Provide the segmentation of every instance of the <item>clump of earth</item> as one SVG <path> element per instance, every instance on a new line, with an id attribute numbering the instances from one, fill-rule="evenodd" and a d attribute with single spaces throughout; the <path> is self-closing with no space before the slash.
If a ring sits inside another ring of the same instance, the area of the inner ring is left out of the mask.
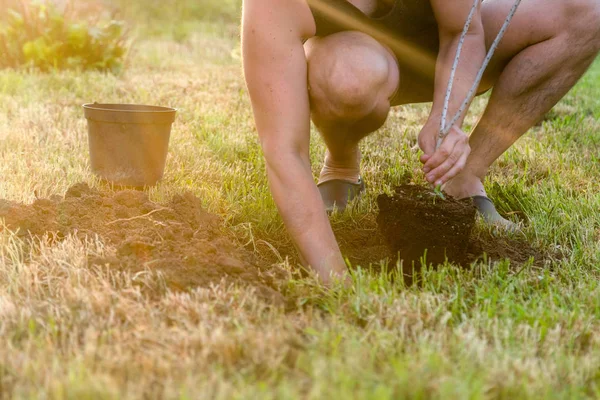
<path id="1" fill-rule="evenodd" d="M 115 250 L 110 254 L 102 257 L 88 257 L 89 266 L 107 266 L 111 268 L 136 272 L 148 269 L 160 272 L 171 289 L 184 290 L 195 287 L 206 287 L 224 280 L 254 287 L 258 296 L 265 299 L 280 302 L 283 296 L 276 290 L 276 272 L 260 267 L 250 252 L 238 246 L 222 232 L 220 218 L 207 212 L 202 206 L 200 199 L 189 193 L 174 196 L 171 201 L 163 205 L 150 201 L 146 193 L 139 191 L 102 192 L 91 188 L 86 184 L 77 184 L 69 189 L 64 197 L 56 196 L 49 199 L 39 199 L 29 206 L 0 200 L 0 220 L 4 219 L 6 227 L 21 237 L 28 239 L 61 240 L 70 234 L 81 238 L 98 236 Z"/>
<path id="2" fill-rule="evenodd" d="M 442 195 L 422 186 L 412 185 L 405 185 L 397 188 L 393 196 L 382 195 L 377 198 L 380 212 L 377 220 L 382 233 L 386 238 L 391 250 L 400 253 L 400 257 L 410 264 L 419 264 L 426 250 L 425 262 L 436 264 L 443 263 L 447 257 L 449 261 L 461 264 L 466 261 L 468 245 L 468 240 L 474 228 L 476 219 L 476 210 L 470 200 L 460 201 L 448 196 Z"/>
<path id="3" fill-rule="evenodd" d="M 476 210 L 471 200 L 457 200 L 449 196 L 442 196 L 426 187 L 414 185 L 403 185 L 396 188 L 392 196 L 384 195 L 378 196 L 379 213 L 377 220 L 379 231 L 390 252 L 390 259 L 401 258 L 405 277 L 411 277 L 420 270 L 423 263 L 437 265 L 442 263 L 446 260 L 459 265 L 467 266 L 481 258 L 484 254 L 491 260 L 510 260 L 513 265 L 519 266 L 533 258 L 536 265 L 544 266 L 549 257 L 533 247 L 524 240 L 520 240 L 501 235 L 493 235 L 474 231 L 476 219 Z"/>

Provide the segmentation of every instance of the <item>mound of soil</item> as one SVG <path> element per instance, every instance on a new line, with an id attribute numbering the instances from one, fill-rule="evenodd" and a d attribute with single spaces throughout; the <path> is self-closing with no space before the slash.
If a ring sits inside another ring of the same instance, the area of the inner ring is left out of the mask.
<path id="1" fill-rule="evenodd" d="M 466 262 L 470 236 L 475 224 L 476 210 L 471 201 L 462 201 L 456 200 L 449 196 L 441 197 L 431 190 L 422 186 L 410 185 L 404 185 L 397 188 L 393 196 L 382 195 L 378 197 L 379 213 L 377 220 L 380 229 L 393 253 L 399 253 L 405 264 L 418 266 L 426 251 L 425 259 L 428 263 L 439 264 L 447 260 L 460 264 Z"/>
<path id="2" fill-rule="evenodd" d="M 533 259 L 533 265 L 539 268 L 547 267 L 553 261 L 561 260 L 562 256 L 556 253 L 552 254 L 546 253 L 534 247 L 523 238 L 519 239 L 494 235 L 489 232 L 479 232 L 475 235 L 472 235 L 469 241 L 469 247 L 467 256 L 466 265 L 481 260 L 485 254 L 487 259 L 495 261 L 504 260 L 510 260 L 512 266 L 519 267 Z"/>
<path id="3" fill-rule="evenodd" d="M 31 206 L 0 201 L 0 219 L 4 219 L 7 228 L 26 239 L 39 238 L 46 240 L 60 240 L 71 234 L 81 238 L 98 236 L 106 243 L 115 247 L 115 253 L 105 257 L 89 257 L 88 262 L 90 266 L 98 265 L 136 272 L 147 269 L 161 272 L 170 288 L 182 290 L 195 287 L 207 287 L 224 279 L 256 287 L 258 296 L 271 300 L 279 301 L 283 298 L 275 289 L 275 280 L 271 272 L 260 268 L 249 252 L 238 247 L 220 232 L 220 218 L 203 210 L 200 199 L 189 193 L 175 196 L 169 203 L 162 205 L 151 202 L 145 192 L 128 190 L 112 193 L 103 193 L 84 184 L 77 184 L 69 189 L 64 197 L 56 196 L 49 199 L 38 199 Z"/>

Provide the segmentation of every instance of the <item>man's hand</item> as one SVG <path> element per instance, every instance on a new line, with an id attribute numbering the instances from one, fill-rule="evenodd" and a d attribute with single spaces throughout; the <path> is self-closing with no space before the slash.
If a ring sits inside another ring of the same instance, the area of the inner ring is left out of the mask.
<path id="1" fill-rule="evenodd" d="M 427 181 L 436 186 L 442 185 L 446 183 L 461 172 L 465 166 L 466 162 L 471 150 L 469 144 L 468 136 L 457 126 L 453 126 L 437 151 L 436 147 L 439 131 L 439 126 L 433 126 L 436 124 L 426 124 L 419 136 L 419 146 L 424 153 L 421 157 L 420 161 L 424 164 L 423 170 L 426 176 Z"/>

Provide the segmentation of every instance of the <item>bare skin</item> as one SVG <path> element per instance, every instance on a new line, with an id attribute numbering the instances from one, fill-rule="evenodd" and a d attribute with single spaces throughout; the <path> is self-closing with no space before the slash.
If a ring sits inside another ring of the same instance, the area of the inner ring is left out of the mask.
<path id="1" fill-rule="evenodd" d="M 313 180 L 309 157 L 310 108 L 307 86 L 307 65 L 302 42 L 314 35 L 316 27 L 311 12 L 304 0 L 245 0 L 244 5 L 243 28 L 243 50 L 245 74 L 266 163 L 271 192 L 286 226 L 305 264 L 314 268 L 326 285 L 334 279 L 346 278 L 346 266 L 333 233 L 318 190 Z"/>
<path id="2" fill-rule="evenodd" d="M 432 184 L 445 184 L 444 189 L 456 197 L 462 198 L 486 194 L 482 183 L 491 164 L 558 102 L 579 79 L 596 57 L 600 44 L 598 29 L 600 18 L 599 3 L 595 1 L 576 1 L 564 0 L 550 7 L 541 0 L 526 0 L 522 4 L 495 56 L 485 76 L 481 91 L 494 87 L 493 94 L 486 110 L 469 140 L 471 150 L 455 151 L 442 163 L 443 154 L 433 157 L 435 143 L 434 138 L 439 129 L 439 98 L 434 100 L 432 113 L 419 138 L 426 177 Z M 309 63 L 309 80 L 313 110 L 313 120 L 325 138 L 328 150 L 320 182 L 334 179 L 357 180 L 359 173 L 358 142 L 384 123 L 389 109 L 389 99 L 402 75 L 396 64 L 388 62 L 394 55 L 379 43 L 373 43 L 368 49 L 356 44 L 365 35 L 355 32 L 344 32 L 321 39 L 313 39 L 305 46 Z M 514 0 L 488 0 L 483 3 L 481 20 L 485 34 L 486 48 L 493 41 Z M 346 64 L 347 76 L 383 76 L 381 69 L 372 67 L 367 73 L 367 65 L 377 65 L 376 57 L 389 66 L 386 80 L 375 83 L 363 80 L 364 85 L 354 80 L 350 88 L 343 79 L 332 82 L 326 71 L 335 57 L 336 66 Z M 370 93 L 362 101 L 363 106 L 345 107 L 342 99 L 348 99 L 348 93 Z M 342 117 L 331 117 L 329 110 L 336 107 L 345 109 L 347 114 Z M 448 82 L 444 79 L 436 79 L 436 97 L 440 92 L 437 88 L 438 82 Z M 471 58 L 463 52 L 463 59 L 474 65 Z M 353 120 L 358 116 L 362 118 L 358 121 Z M 342 53 L 346 60 L 340 60 Z"/>
<path id="3" fill-rule="evenodd" d="M 243 44 L 245 72 L 258 130 L 266 161 L 271 190 L 285 224 L 305 263 L 315 269 L 325 284 L 346 276 L 346 268 L 311 173 L 308 153 L 310 115 L 323 134 L 328 150 L 320 181 L 332 179 L 356 180 L 360 171 L 358 141 L 384 124 L 390 107 L 389 100 L 403 77 L 394 56 L 387 48 L 368 36 L 357 32 L 343 32 L 324 38 L 310 40 L 304 49 L 303 42 L 315 35 L 315 22 L 305 0 L 244 0 Z M 560 0 L 551 7 L 541 0 L 525 0 L 493 61 L 485 80 L 485 87 L 495 87 L 489 106 L 469 140 L 461 128 L 462 120 L 455 126 L 438 151 L 435 147 L 443 98 L 459 35 L 472 4 L 472 0 L 433 0 L 432 4 L 440 29 L 441 52 L 438 57 L 435 90 L 431 115 L 419 137 L 425 174 L 430 182 L 446 184 L 446 190 L 459 197 L 485 193 L 481 182 L 491 164 L 564 95 L 576 82 L 593 60 L 600 47 L 600 13 L 598 1 L 590 0 Z M 508 12 L 513 0 L 486 0 L 478 11 L 463 50 L 463 61 L 459 67 L 449 114 L 453 114 L 465 97 L 485 53 Z M 352 1 L 367 14 L 377 7 L 376 0 Z"/>
<path id="4" fill-rule="evenodd" d="M 575 84 L 589 67 L 600 50 L 600 1 L 579 2 L 563 1 L 540 15 L 539 9 L 547 6 L 545 2 L 533 0 L 523 2 L 521 13 L 516 16 L 514 23 L 497 55 L 487 77 L 487 85 L 494 84 L 494 89 L 487 107 L 470 138 L 471 154 L 463 171 L 445 186 L 445 190 L 456 197 L 463 198 L 475 195 L 485 195 L 483 181 L 491 165 L 524 134 L 544 116 Z M 496 0 L 491 2 L 483 11 L 484 26 L 490 26 L 490 33 L 495 33 L 502 23 L 493 17 L 499 14 L 507 13 L 509 6 L 507 1 Z M 491 35 L 486 35 L 487 44 L 491 43 Z M 539 22 L 532 24 L 534 14 Z"/>
<path id="5" fill-rule="evenodd" d="M 313 121 L 320 131 L 328 147 L 325 163 L 319 181 L 324 182 L 333 179 L 342 179 L 354 182 L 358 180 L 360 157 L 357 142 L 383 125 L 390 110 L 390 99 L 397 89 L 402 75 L 394 54 L 387 48 L 367 35 L 357 32 L 343 32 L 323 38 L 314 38 L 305 45 L 309 64 L 309 82 Z M 445 93 L 460 34 L 472 5 L 471 1 L 452 2 L 435 0 L 431 1 L 440 30 L 440 50 L 437 63 L 436 84 L 429 127 L 437 124 L 437 131 L 429 129 L 422 136 L 426 143 L 436 140 Z M 485 40 L 481 13 L 478 9 L 463 47 L 463 56 L 456 75 L 454 94 L 449 106 L 450 116 L 457 111 L 472 84 L 485 55 Z M 461 119 L 447 137 L 437 155 L 428 165 L 432 170 L 438 167 L 457 173 L 464 165 L 470 150 L 467 136 L 459 127 L 463 124 Z M 368 15 L 377 5 L 377 0 L 349 1 Z"/>

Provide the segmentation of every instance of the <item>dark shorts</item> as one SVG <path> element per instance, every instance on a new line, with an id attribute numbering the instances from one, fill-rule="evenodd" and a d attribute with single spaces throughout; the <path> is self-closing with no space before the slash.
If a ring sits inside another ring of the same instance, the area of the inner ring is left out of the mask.
<path id="1" fill-rule="evenodd" d="M 434 89 L 435 63 L 439 50 L 439 39 L 438 26 L 429 0 L 396 0 L 391 10 L 381 15 L 369 17 L 345 0 L 307 0 L 313 13 L 317 27 L 317 36 L 325 36 L 344 31 L 359 31 L 369 35 L 388 47 L 395 55 L 398 61 L 400 69 L 400 82 L 398 90 L 391 100 L 392 106 L 411 103 L 427 102 L 432 101 Z"/>

